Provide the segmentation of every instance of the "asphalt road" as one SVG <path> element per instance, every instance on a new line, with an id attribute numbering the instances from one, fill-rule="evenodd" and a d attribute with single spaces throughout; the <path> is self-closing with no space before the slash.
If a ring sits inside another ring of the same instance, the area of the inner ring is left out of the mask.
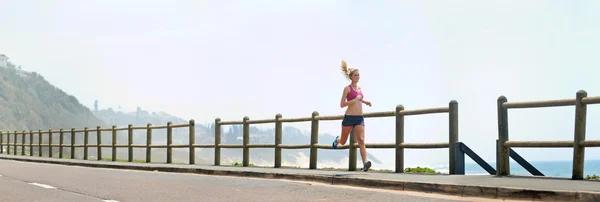
<path id="1" fill-rule="evenodd" d="M 378 190 L 314 183 L 233 177 L 199 175 L 195 174 L 170 173 L 109 169 L 34 163 L 4 160 L 0 160 L 0 201 L 75 201 L 79 202 L 90 201 L 217 201 L 365 201 L 420 201 L 424 202 L 445 201 L 480 201 L 467 198 L 406 192 Z"/>

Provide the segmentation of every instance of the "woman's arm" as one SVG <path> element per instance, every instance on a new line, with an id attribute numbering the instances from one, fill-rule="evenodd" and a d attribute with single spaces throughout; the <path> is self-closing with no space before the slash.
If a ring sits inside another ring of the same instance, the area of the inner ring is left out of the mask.
<path id="1" fill-rule="evenodd" d="M 367 100 L 361 100 L 362 103 L 367 105 L 370 106 L 371 106 L 371 102 Z"/>

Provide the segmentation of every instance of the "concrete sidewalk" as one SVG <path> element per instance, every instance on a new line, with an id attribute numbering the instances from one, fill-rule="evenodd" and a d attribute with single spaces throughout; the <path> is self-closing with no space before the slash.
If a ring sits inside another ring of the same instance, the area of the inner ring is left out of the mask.
<path id="1" fill-rule="evenodd" d="M 379 189 L 402 190 L 463 196 L 502 199 L 510 199 L 540 201 L 600 201 L 600 181 L 543 178 L 533 177 L 499 177 L 488 175 L 439 175 L 396 173 L 386 173 L 355 171 L 343 171 L 315 170 L 291 168 L 270 168 L 200 165 L 149 163 L 111 162 L 105 161 L 61 159 L 0 154 L 0 159 L 45 163 L 105 168 L 129 169 L 168 172 L 196 173 L 201 174 L 235 176 L 308 181 L 315 181 L 329 184 L 358 186 Z"/>

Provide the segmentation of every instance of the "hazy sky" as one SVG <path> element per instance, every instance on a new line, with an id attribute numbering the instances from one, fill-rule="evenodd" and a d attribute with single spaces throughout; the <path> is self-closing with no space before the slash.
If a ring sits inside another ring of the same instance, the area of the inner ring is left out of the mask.
<path id="1" fill-rule="evenodd" d="M 511 101 L 573 98 L 577 90 L 584 89 L 591 96 L 600 96 L 599 66 L 600 62 L 600 11 L 600 1 L 286 1 L 151 1 L 143 0 L 62 1 L 40 0 L 34 1 L 0 0 L 0 51 L 25 70 L 38 72 L 53 84 L 76 97 L 91 109 L 96 98 L 101 108 L 122 106 L 124 110 L 133 111 L 137 106 L 152 111 L 163 111 L 199 122 L 211 122 L 217 117 L 227 120 L 240 120 L 246 115 L 253 119 L 273 118 L 277 112 L 286 117 L 307 117 L 315 110 L 324 115 L 340 115 L 345 111 L 338 106 L 343 87 L 349 84 L 338 69 L 343 58 L 350 66 L 360 68 L 365 99 L 372 100 L 373 108 L 365 107 L 366 112 L 393 110 L 399 103 L 410 109 L 447 106 L 452 98 L 459 102 L 460 139 L 489 162 L 495 162 L 495 142 L 497 138 L 496 99 L 503 94 Z M 509 115 L 510 139 L 515 140 L 573 140 L 574 107 L 510 110 Z M 447 114 L 406 117 L 406 142 L 431 142 L 448 141 Z M 394 118 L 382 119 L 366 119 L 366 142 L 394 142 Z M 448 159 L 447 149 L 430 150 L 407 150 L 406 165 L 422 165 L 445 164 Z M 572 159 L 572 149 L 515 149 L 528 160 Z M 600 106 L 590 106 L 588 110 L 587 139 L 600 139 Z M 339 134 L 340 120 L 321 123 L 320 132 Z M 386 161 L 386 166 L 393 167 L 393 149 L 371 151 Z M 587 148 L 586 159 L 598 159 L 599 148 Z M 290 124 L 308 130 L 309 123 Z M 333 140 L 321 138 L 319 142 L 328 144 Z"/>

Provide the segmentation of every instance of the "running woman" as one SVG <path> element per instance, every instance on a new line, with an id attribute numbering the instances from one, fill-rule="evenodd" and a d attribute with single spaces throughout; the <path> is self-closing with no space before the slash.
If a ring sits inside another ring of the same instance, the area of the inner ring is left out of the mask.
<path id="1" fill-rule="evenodd" d="M 367 160 L 366 148 L 364 144 L 364 139 L 365 127 L 362 106 L 363 103 L 371 107 L 371 102 L 363 99 L 364 97 L 362 90 L 357 84 L 360 78 L 359 70 L 354 68 L 348 68 L 346 62 L 342 59 L 341 70 L 350 81 L 351 79 L 351 84 L 344 87 L 342 97 L 340 103 L 341 108 L 347 107 L 342 123 L 341 140 L 338 135 L 333 142 L 332 146 L 335 150 L 339 144 L 345 145 L 350 132 L 354 128 L 356 139 L 360 149 L 360 153 L 363 161 L 363 167 L 361 170 L 367 171 L 371 166 L 371 162 Z"/>

